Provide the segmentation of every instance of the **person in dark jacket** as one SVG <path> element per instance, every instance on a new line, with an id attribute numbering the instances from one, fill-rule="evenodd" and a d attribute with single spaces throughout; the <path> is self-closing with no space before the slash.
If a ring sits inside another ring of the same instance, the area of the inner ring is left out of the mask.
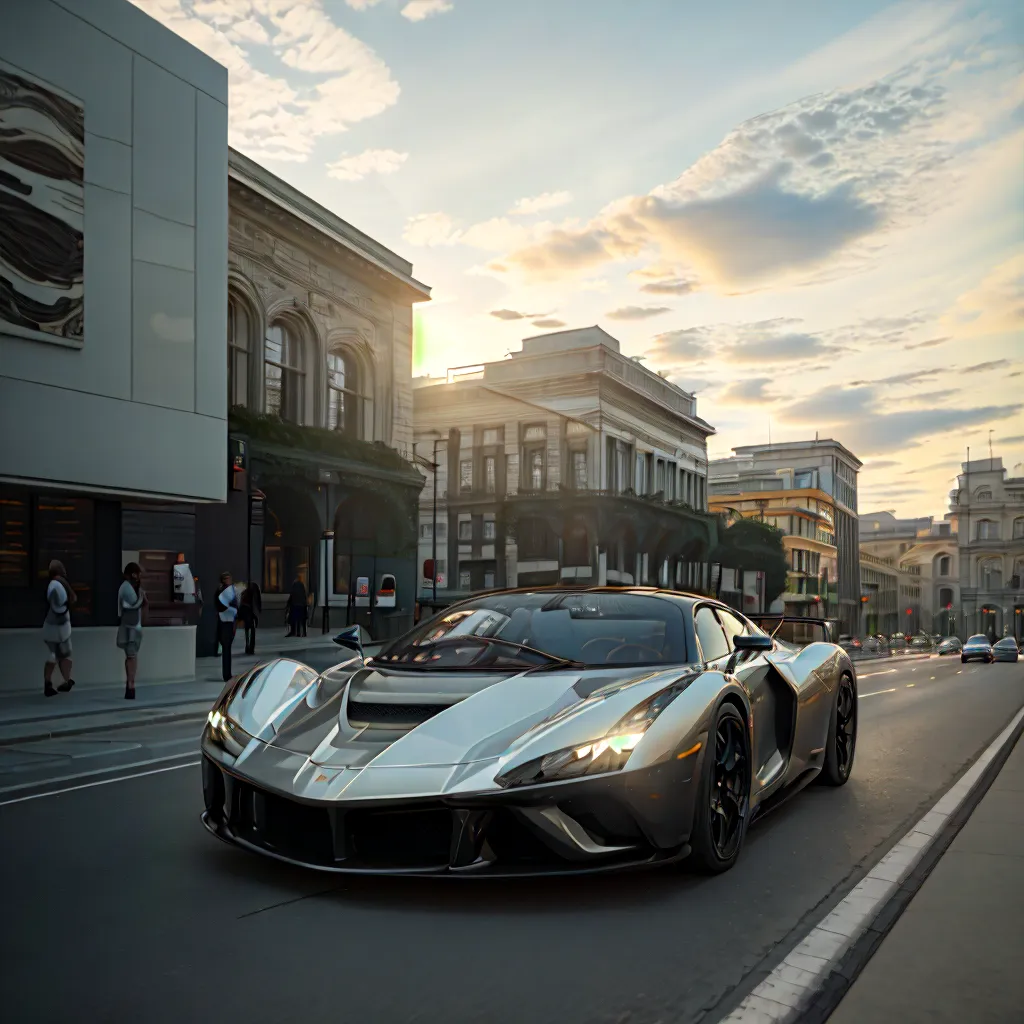
<path id="1" fill-rule="evenodd" d="M 220 581 L 216 594 L 216 603 L 218 615 L 218 637 L 222 653 L 222 676 L 226 683 L 232 678 L 232 642 L 236 631 L 239 602 L 230 572 L 221 573 Z"/>
<path id="2" fill-rule="evenodd" d="M 240 599 L 239 616 L 245 630 L 245 653 L 251 655 L 255 653 L 256 631 L 262 611 L 262 598 L 260 586 L 254 581 L 247 585 Z"/>
<path id="3" fill-rule="evenodd" d="M 296 578 L 290 589 L 287 605 L 289 629 L 287 636 L 305 636 L 308 608 L 306 588 L 302 581 Z"/>

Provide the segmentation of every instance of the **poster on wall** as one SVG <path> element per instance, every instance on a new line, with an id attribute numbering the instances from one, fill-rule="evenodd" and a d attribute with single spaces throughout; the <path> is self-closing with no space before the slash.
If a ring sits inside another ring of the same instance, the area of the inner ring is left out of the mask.
<path id="1" fill-rule="evenodd" d="M 3 225 L 4 244 L 0 249 L 0 332 L 73 345 L 83 342 L 84 280 L 84 111 L 81 102 L 0 60 L 0 221 Z"/>

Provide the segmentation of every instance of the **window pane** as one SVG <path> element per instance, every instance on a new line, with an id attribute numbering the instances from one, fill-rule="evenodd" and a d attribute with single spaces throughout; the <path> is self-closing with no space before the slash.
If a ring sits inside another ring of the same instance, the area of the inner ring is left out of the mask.
<path id="1" fill-rule="evenodd" d="M 280 367 L 268 361 L 265 366 L 265 412 L 269 415 L 281 416 L 282 372 Z"/>
<path id="2" fill-rule="evenodd" d="M 460 488 L 464 491 L 468 491 L 472 489 L 473 483 L 473 467 L 472 460 L 462 460 L 460 463 Z"/>
<path id="3" fill-rule="evenodd" d="M 294 370 L 285 370 L 283 378 L 281 417 L 289 422 L 302 423 L 303 418 L 305 375 Z"/>
<path id="4" fill-rule="evenodd" d="M 718 609 L 718 615 L 725 631 L 730 650 L 732 650 L 734 646 L 732 642 L 733 638 L 738 635 L 747 635 L 748 631 L 746 625 L 739 619 L 735 616 L 721 609 Z"/>
<path id="5" fill-rule="evenodd" d="M 291 367 L 298 369 L 304 369 L 304 348 L 301 344 L 299 338 L 291 331 L 283 328 L 283 353 L 282 362 Z"/>
<path id="6" fill-rule="evenodd" d="M 275 324 L 268 327 L 266 336 L 265 351 L 265 358 L 270 361 L 278 363 L 283 362 L 285 341 L 283 328 L 279 325 Z"/>
<path id="7" fill-rule="evenodd" d="M 21 497 L 12 492 L 0 494 L 0 587 L 27 588 L 31 585 L 29 528 L 29 508 L 27 496 Z"/>
<path id="8" fill-rule="evenodd" d="M 495 573 L 492 571 L 486 571 L 484 574 L 484 585 L 485 589 L 493 589 L 495 586 Z"/>
<path id="9" fill-rule="evenodd" d="M 538 490 L 542 489 L 543 483 L 543 453 L 539 448 L 530 453 L 530 484 L 533 490 Z"/>
<path id="10" fill-rule="evenodd" d="M 245 351 L 238 349 L 231 349 L 229 363 L 230 389 L 229 394 L 231 404 L 244 406 L 248 404 L 248 356 Z"/>
<path id="11" fill-rule="evenodd" d="M 346 362 L 342 354 L 336 352 L 328 354 L 327 361 L 329 380 L 329 384 L 334 387 L 341 389 L 346 388 Z"/>
<path id="12" fill-rule="evenodd" d="M 496 428 L 488 428 L 483 431 L 483 438 L 482 443 L 485 445 L 497 445 L 499 442 L 499 430 Z"/>
<path id="13" fill-rule="evenodd" d="M 347 418 L 348 412 L 346 405 L 346 395 L 332 386 L 328 392 L 328 429 L 344 431 L 348 428 Z"/>
<path id="14" fill-rule="evenodd" d="M 572 454 L 572 469 L 574 486 L 578 489 L 586 489 L 588 484 L 587 463 L 586 451 L 574 451 Z"/>
<path id="15" fill-rule="evenodd" d="M 468 590 L 471 588 L 471 575 L 469 570 L 461 570 L 459 574 L 459 589 Z"/>
<path id="16" fill-rule="evenodd" d="M 496 536 L 496 524 L 494 520 L 485 520 L 483 523 L 483 539 L 486 541 L 493 541 Z"/>
<path id="17" fill-rule="evenodd" d="M 488 456 L 484 458 L 485 490 L 489 493 L 494 493 L 496 485 L 496 460 L 494 456 Z"/>
<path id="18" fill-rule="evenodd" d="M 472 541 L 472 522 L 469 520 L 463 520 L 459 522 L 459 532 L 458 536 L 460 541 Z"/>
<path id="19" fill-rule="evenodd" d="M 698 610 L 694 618 L 695 629 L 705 661 L 713 661 L 726 656 L 729 652 L 729 647 L 722 629 L 711 608 L 704 606 Z"/>

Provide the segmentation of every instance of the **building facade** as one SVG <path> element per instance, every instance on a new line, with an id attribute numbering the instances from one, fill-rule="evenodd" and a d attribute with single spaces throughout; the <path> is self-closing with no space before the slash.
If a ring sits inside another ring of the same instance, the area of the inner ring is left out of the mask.
<path id="1" fill-rule="evenodd" d="M 860 575 L 856 528 L 857 504 L 857 475 L 862 462 L 834 439 L 812 441 L 738 447 L 731 458 L 712 460 L 709 467 L 709 508 L 722 512 L 755 517 L 782 530 L 790 565 L 786 591 L 774 608 L 795 615 L 838 617 L 842 632 L 855 632 L 860 620 Z"/>
<path id="2" fill-rule="evenodd" d="M 414 392 L 417 457 L 428 476 L 420 500 L 420 557 L 423 601 L 449 601 L 472 591 L 494 587 L 543 585 L 565 580 L 700 587 L 708 584 L 707 555 L 716 543 L 716 521 L 706 513 L 707 438 L 714 430 L 697 416 L 695 398 L 620 352 L 617 340 L 594 326 L 525 339 L 521 350 L 504 360 L 450 371 L 444 379 L 420 379 Z"/>
<path id="3" fill-rule="evenodd" d="M 952 517 L 937 523 L 930 517 L 911 519 L 898 519 L 890 512 L 868 513 L 860 517 L 860 539 L 862 555 L 866 552 L 892 561 L 906 578 L 903 584 L 906 592 L 902 608 L 904 619 L 910 608 L 913 630 L 931 634 L 956 635 L 958 631 L 959 595 L 959 554 L 956 524 Z M 914 589 L 919 592 L 915 601 Z"/>
<path id="4" fill-rule="evenodd" d="M 424 476 L 410 464 L 413 429 L 411 369 L 413 304 L 429 300 L 429 289 L 414 279 L 408 263 L 241 154 L 230 151 L 225 397 L 229 400 L 231 483 L 225 505 L 201 510 L 197 560 L 201 578 L 213 585 L 221 571 L 230 570 L 237 580 L 255 580 L 262 586 L 265 621 L 283 629 L 288 591 L 298 579 L 309 595 L 317 629 L 358 621 L 377 639 L 395 635 L 412 625 L 416 595 L 416 508 Z M 212 608 L 205 613 L 199 640 L 203 651 L 216 643 Z"/>
<path id="5" fill-rule="evenodd" d="M 861 614 L 857 633 L 864 636 L 882 634 L 888 637 L 904 627 L 899 614 L 900 586 L 899 573 L 891 558 L 878 556 L 862 550 L 860 554 Z"/>
<path id="6" fill-rule="evenodd" d="M 47 0 L 8 0 L 0 29 L 1 128 L 6 144 L 0 164 L 4 296 L 0 308 L 0 680 L 38 678 L 47 569 L 51 557 L 63 560 L 79 599 L 74 612 L 77 680 L 119 678 L 121 656 L 114 644 L 116 597 L 125 561 L 140 561 L 150 599 L 149 623 L 159 625 L 146 646 L 164 677 L 193 674 L 195 624 L 174 599 L 172 564 L 194 557 L 196 506 L 224 501 L 227 488 L 227 406 L 225 350 L 227 234 L 227 70 L 125 1 L 81 0 L 72 7 Z"/>
<path id="7" fill-rule="evenodd" d="M 999 458 L 967 461 L 961 465 L 957 488 L 950 493 L 950 509 L 958 525 L 961 636 L 983 633 L 993 638 L 1011 634 L 1020 641 L 1024 635 L 1024 485 L 1024 476 L 1010 477 Z"/>

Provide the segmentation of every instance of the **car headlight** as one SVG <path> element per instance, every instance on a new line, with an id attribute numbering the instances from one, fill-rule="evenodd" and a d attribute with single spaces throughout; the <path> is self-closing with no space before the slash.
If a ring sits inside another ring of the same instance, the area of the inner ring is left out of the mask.
<path id="1" fill-rule="evenodd" d="M 495 781 L 504 788 L 565 780 L 616 771 L 624 766 L 650 726 L 661 713 L 696 676 L 691 675 L 644 701 L 625 716 L 604 736 L 587 743 L 562 749 L 527 762 L 496 777 Z"/>
<path id="2" fill-rule="evenodd" d="M 210 738 L 228 754 L 235 757 L 241 754 L 252 738 L 241 726 L 222 711 L 219 706 L 208 712 L 207 723 Z"/>

